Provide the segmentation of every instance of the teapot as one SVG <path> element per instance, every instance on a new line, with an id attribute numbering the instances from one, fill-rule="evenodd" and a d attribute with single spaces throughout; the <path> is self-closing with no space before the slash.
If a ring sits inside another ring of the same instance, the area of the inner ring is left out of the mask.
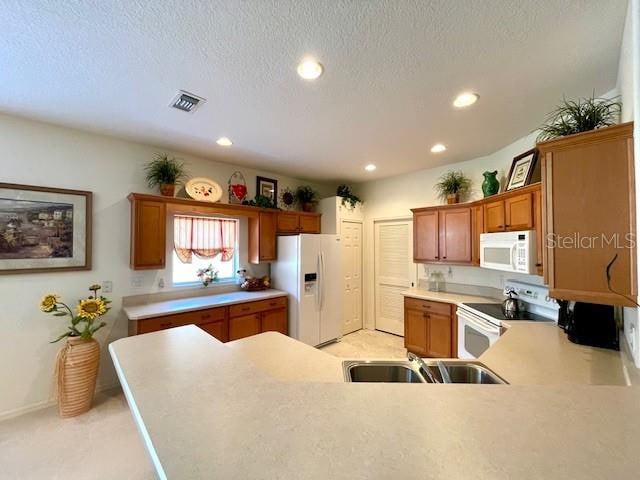
<path id="1" fill-rule="evenodd" d="M 505 292 L 509 296 L 503 301 L 502 308 L 502 312 L 506 318 L 515 318 L 519 313 L 519 309 L 518 300 L 512 296 L 517 295 L 514 290 L 509 290 Z"/>

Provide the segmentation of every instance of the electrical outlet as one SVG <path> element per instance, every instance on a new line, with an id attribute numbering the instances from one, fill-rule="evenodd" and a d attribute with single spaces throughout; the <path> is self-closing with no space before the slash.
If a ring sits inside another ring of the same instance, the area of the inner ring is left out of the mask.
<path id="1" fill-rule="evenodd" d="M 133 276 L 132 278 L 131 276 L 130 283 L 131 287 L 136 288 L 142 288 L 143 286 L 143 280 L 142 276 Z"/>
<path id="2" fill-rule="evenodd" d="M 102 285 L 101 283 L 102 289 L 102 293 L 112 293 L 113 289 L 113 283 L 114 282 L 106 280 L 108 281 L 102 281 Z"/>
<path id="3" fill-rule="evenodd" d="M 164 278 L 160 278 L 158 281 L 158 286 L 161 290 L 162 289 L 165 287 L 165 283 Z"/>

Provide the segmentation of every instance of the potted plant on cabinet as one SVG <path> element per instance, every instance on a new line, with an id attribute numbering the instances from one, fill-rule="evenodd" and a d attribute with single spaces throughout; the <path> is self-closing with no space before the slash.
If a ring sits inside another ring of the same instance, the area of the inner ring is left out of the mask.
<path id="1" fill-rule="evenodd" d="M 353 210 L 358 203 L 362 203 L 362 200 L 358 196 L 354 194 L 350 186 L 346 185 L 347 184 L 342 184 L 337 187 L 337 196 L 342 197 L 342 204 L 344 207 L 347 203 Z"/>
<path id="2" fill-rule="evenodd" d="M 159 186 L 161 195 L 173 197 L 175 193 L 175 186 L 183 181 L 187 175 L 183 163 L 178 161 L 175 157 L 171 157 L 164 153 L 155 155 L 154 159 L 145 166 L 146 178 L 149 187 L 152 188 Z"/>
<path id="3" fill-rule="evenodd" d="M 613 125 L 619 121 L 622 104 L 615 99 L 596 98 L 594 93 L 590 98 L 579 99 L 575 101 L 564 100 L 549 116 L 544 125 L 540 128 L 540 132 L 537 138 L 538 142 L 548 141 L 558 137 L 579 133 Z"/>
<path id="4" fill-rule="evenodd" d="M 471 180 L 465 176 L 463 172 L 458 170 L 450 170 L 440 177 L 439 181 L 435 186 L 439 198 L 446 201 L 449 204 L 459 203 L 460 199 L 466 196 L 469 192 L 471 184 Z"/>
<path id="5" fill-rule="evenodd" d="M 92 337 L 96 332 L 106 325 L 105 321 L 96 324 L 97 319 L 108 312 L 110 302 L 107 298 L 97 295 L 102 286 L 95 284 L 88 287 L 93 294 L 87 298 L 79 300 L 75 308 L 75 312 L 55 294 L 46 294 L 40 304 L 41 311 L 51 314 L 56 317 L 69 316 L 70 320 L 66 331 L 50 343 L 54 343 L 66 338 L 66 344 L 58 353 L 56 363 L 56 390 L 58 399 L 59 415 L 64 418 L 76 416 L 86 412 L 90 409 L 95 389 L 100 357 L 100 344 Z"/>
<path id="6" fill-rule="evenodd" d="M 298 202 L 302 207 L 303 212 L 313 212 L 314 205 L 317 201 L 317 192 L 312 189 L 312 187 L 306 185 L 304 186 L 299 186 L 296 191 L 296 197 Z"/>

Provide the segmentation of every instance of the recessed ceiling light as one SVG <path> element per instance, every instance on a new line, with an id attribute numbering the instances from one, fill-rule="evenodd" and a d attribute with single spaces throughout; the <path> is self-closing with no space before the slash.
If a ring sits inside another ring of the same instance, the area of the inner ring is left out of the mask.
<path id="1" fill-rule="evenodd" d="M 298 65 L 297 70 L 298 75 L 302 78 L 306 80 L 314 80 L 321 76 L 323 72 L 323 66 L 318 62 L 312 59 L 305 59 Z"/>
<path id="2" fill-rule="evenodd" d="M 461 108 L 467 107 L 474 104 L 479 99 L 479 95 L 475 93 L 471 92 L 463 92 L 456 97 L 453 103 L 454 107 Z"/>
<path id="3" fill-rule="evenodd" d="M 225 137 L 220 137 L 220 138 L 216 140 L 216 143 L 221 146 L 228 147 L 232 145 L 233 145 L 233 143 L 229 138 Z"/>
<path id="4" fill-rule="evenodd" d="M 366 171 L 367 171 L 371 172 L 376 170 L 377 166 L 373 164 L 369 164 L 364 167 Z"/>
<path id="5" fill-rule="evenodd" d="M 431 149 L 431 152 L 434 153 L 440 153 L 445 151 L 446 150 L 446 146 L 444 144 L 438 143 L 434 145 L 433 145 Z"/>

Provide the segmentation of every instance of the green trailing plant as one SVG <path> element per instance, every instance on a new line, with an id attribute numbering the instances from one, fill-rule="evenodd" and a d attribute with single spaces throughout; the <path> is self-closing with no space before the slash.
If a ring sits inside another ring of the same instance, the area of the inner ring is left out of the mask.
<path id="1" fill-rule="evenodd" d="M 254 206 L 262 208 L 277 209 L 277 208 L 272 198 L 263 195 L 257 194 L 253 200 L 243 202 L 244 205 Z"/>
<path id="2" fill-rule="evenodd" d="M 296 191 L 296 197 L 297 201 L 301 204 L 312 204 L 317 202 L 317 193 L 311 186 L 306 185 L 302 186 L 299 186 Z"/>
<path id="3" fill-rule="evenodd" d="M 612 99 L 597 98 L 594 93 L 591 97 L 580 99 L 576 101 L 563 99 L 562 103 L 550 114 L 542 127 L 537 138 L 538 142 L 550 140 L 555 138 L 592 130 L 612 125 L 619 121 L 622 104 L 617 100 L 619 96 Z"/>
<path id="4" fill-rule="evenodd" d="M 157 153 L 152 161 L 145 165 L 146 176 L 146 180 L 150 188 L 163 185 L 173 185 L 180 184 L 186 178 L 187 174 L 183 163 L 179 161 L 174 157 L 171 157 L 164 153 Z"/>
<path id="5" fill-rule="evenodd" d="M 358 196 L 354 194 L 350 186 L 346 185 L 347 184 L 342 184 L 337 187 L 337 196 L 342 197 L 342 206 L 346 205 L 348 203 L 353 209 L 358 203 L 362 203 L 362 200 Z"/>
<path id="6" fill-rule="evenodd" d="M 450 170 L 441 176 L 438 183 L 436 183 L 435 188 L 440 199 L 447 200 L 448 195 L 456 195 L 459 197 L 464 197 L 469 193 L 471 185 L 471 180 L 465 176 L 463 172 L 458 170 Z"/>

